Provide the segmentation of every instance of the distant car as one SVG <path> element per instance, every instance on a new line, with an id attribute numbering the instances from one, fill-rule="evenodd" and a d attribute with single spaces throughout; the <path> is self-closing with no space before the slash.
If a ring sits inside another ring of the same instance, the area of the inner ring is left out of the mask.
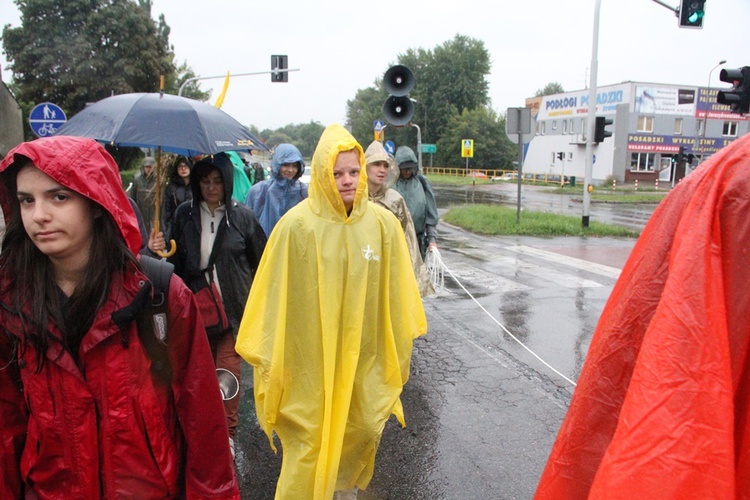
<path id="1" fill-rule="evenodd" d="M 545 174 L 524 173 L 526 174 L 523 174 L 523 180 L 526 182 L 544 182 L 545 178 Z"/>
<path id="2" fill-rule="evenodd" d="M 487 179 L 488 177 L 485 173 L 477 171 L 471 171 L 466 175 L 469 177 Z"/>
<path id="3" fill-rule="evenodd" d="M 500 176 L 496 176 L 491 178 L 491 181 L 495 182 L 498 181 L 513 181 L 517 180 L 518 176 L 517 172 L 506 172 Z"/>

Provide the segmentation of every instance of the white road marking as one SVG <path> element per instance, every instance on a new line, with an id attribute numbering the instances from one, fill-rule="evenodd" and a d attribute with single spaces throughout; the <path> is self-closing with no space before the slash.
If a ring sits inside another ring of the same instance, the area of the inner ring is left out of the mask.
<path id="1" fill-rule="evenodd" d="M 603 285 L 594 281 L 587 279 L 565 272 L 558 268 L 541 266 L 533 263 L 527 262 L 518 258 L 510 256 L 498 256 L 493 258 L 493 262 L 498 262 L 531 275 L 556 283 L 567 288 L 591 288 L 602 287 Z"/>
<path id="2" fill-rule="evenodd" d="M 502 293 L 508 292 L 530 290 L 529 286 L 517 282 L 503 277 L 491 274 L 484 270 L 465 263 L 450 263 L 449 268 L 462 282 L 466 282 L 487 288 L 492 291 Z M 451 279 L 446 273 L 446 281 Z"/>
<path id="3" fill-rule="evenodd" d="M 506 250 L 520 253 L 526 255 L 531 255 L 552 262 L 561 264 L 614 279 L 618 279 L 621 271 L 620 269 L 577 258 L 563 255 L 523 245 L 505 247 Z"/>

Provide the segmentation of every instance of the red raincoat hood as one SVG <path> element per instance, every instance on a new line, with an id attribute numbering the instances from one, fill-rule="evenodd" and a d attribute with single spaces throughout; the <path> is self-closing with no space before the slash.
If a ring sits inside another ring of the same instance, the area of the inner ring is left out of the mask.
<path id="1" fill-rule="evenodd" d="M 750 295 L 747 290 L 750 278 L 750 135 L 721 150 L 677 186 L 657 208 L 633 250 L 599 320 L 570 408 L 561 428 L 536 493 L 536 499 L 626 498 L 750 498 Z"/>
<path id="2" fill-rule="evenodd" d="M 6 221 L 10 216 L 10 212 L 7 170 L 22 156 L 29 158 L 35 166 L 59 183 L 98 203 L 111 215 L 131 251 L 137 256 L 142 241 L 135 215 L 123 189 L 118 167 L 111 155 L 99 144 L 91 139 L 65 136 L 43 138 L 21 144 L 10 151 L 5 159 L 0 162 L 0 200 Z"/>

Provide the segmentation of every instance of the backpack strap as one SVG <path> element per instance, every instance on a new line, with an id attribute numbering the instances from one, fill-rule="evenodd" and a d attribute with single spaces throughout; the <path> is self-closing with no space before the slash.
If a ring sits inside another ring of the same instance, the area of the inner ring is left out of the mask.
<path id="1" fill-rule="evenodd" d="M 137 318 L 137 323 L 139 339 L 152 360 L 152 372 L 165 381 L 170 381 L 172 377 L 172 371 L 167 352 L 168 331 L 167 316 L 169 283 L 174 272 L 174 265 L 164 260 L 154 258 L 147 255 L 140 255 L 140 267 L 151 283 L 152 291 L 151 298 L 147 305 L 142 309 Z"/>

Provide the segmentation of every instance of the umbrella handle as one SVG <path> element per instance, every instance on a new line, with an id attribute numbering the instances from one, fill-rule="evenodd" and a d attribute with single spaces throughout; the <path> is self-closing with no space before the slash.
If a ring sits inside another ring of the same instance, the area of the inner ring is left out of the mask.
<path id="1" fill-rule="evenodd" d="M 167 251 L 156 251 L 157 255 L 161 257 L 166 258 L 171 257 L 176 251 L 176 243 L 174 239 L 171 239 L 169 243 L 170 243 L 170 249 Z"/>

